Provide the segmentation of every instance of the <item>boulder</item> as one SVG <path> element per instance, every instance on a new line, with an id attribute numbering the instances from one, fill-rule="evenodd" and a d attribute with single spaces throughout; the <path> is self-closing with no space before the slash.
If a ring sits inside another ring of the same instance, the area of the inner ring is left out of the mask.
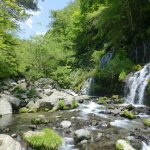
<path id="1" fill-rule="evenodd" d="M 120 139 L 116 142 L 116 149 L 119 150 L 135 150 L 127 141 Z"/>
<path id="2" fill-rule="evenodd" d="M 51 110 L 52 109 L 55 107 L 57 108 L 58 103 L 60 100 L 64 100 L 66 105 L 67 106 L 72 105 L 72 102 L 74 97 L 66 93 L 55 90 L 53 90 L 53 94 L 52 94 L 48 97 L 46 97 L 42 99 L 37 100 L 37 102 L 35 104 L 36 107 L 41 108 L 47 108 Z"/>
<path id="3" fill-rule="evenodd" d="M 76 130 L 74 133 L 74 138 L 77 143 L 82 141 L 85 140 L 90 140 L 91 139 L 91 135 L 90 131 L 89 131 L 85 129 L 78 129 L 80 130 Z"/>
<path id="4" fill-rule="evenodd" d="M 69 121 L 62 121 L 60 125 L 61 125 L 62 128 L 67 128 L 71 127 L 71 122 Z"/>
<path id="5" fill-rule="evenodd" d="M 0 114 L 2 115 L 11 114 L 12 112 L 12 107 L 10 103 L 9 102 L 2 99 L 0 99 Z"/>
<path id="6" fill-rule="evenodd" d="M 1 134 L 0 135 L 0 150 L 21 150 L 22 149 L 20 143 L 16 141 L 11 137 L 9 135 Z"/>

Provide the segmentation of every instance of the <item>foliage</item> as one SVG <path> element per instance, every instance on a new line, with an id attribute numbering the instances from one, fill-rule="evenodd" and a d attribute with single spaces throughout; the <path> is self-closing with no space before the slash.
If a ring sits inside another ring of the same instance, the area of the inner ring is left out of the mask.
<path id="1" fill-rule="evenodd" d="M 148 93 L 150 96 L 150 78 L 148 81 L 148 86 L 147 91 L 148 89 Z"/>
<path id="2" fill-rule="evenodd" d="M 35 134 L 34 136 L 34 134 L 30 136 L 25 136 L 24 139 L 34 148 L 38 150 L 57 150 L 61 144 L 62 142 L 62 138 L 54 131 L 50 129 L 46 128 L 47 129 L 43 129 L 40 134 L 40 131 L 39 134 Z"/>
<path id="3" fill-rule="evenodd" d="M 125 71 L 122 71 L 119 76 L 119 81 L 121 81 L 125 80 L 125 79 L 127 75 Z"/>

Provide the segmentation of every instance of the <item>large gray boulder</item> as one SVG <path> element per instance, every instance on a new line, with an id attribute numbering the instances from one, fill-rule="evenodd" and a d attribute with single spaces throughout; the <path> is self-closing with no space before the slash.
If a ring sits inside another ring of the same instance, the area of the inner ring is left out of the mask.
<path id="1" fill-rule="evenodd" d="M 0 97 L 0 113 L 1 115 L 10 114 L 14 111 L 12 110 L 18 108 L 20 104 L 20 100 L 17 98 L 13 96 L 4 94 L 1 94 Z"/>
<path id="2" fill-rule="evenodd" d="M 16 141 L 8 135 L 2 134 L 0 134 L 0 150 L 21 150 L 22 149 L 20 143 Z"/>
<path id="3" fill-rule="evenodd" d="M 20 103 L 20 100 L 17 98 L 11 95 L 1 94 L 0 97 L 0 99 L 2 99 L 9 102 L 9 103 L 15 107 L 19 107 Z"/>
<path id="4" fill-rule="evenodd" d="M 55 90 L 53 90 L 53 94 L 52 94 L 48 97 L 46 97 L 42 99 L 37 100 L 35 103 L 30 103 L 30 105 L 33 104 L 33 107 L 40 108 L 45 107 L 51 109 L 53 109 L 55 107 L 57 108 L 58 103 L 60 100 L 64 100 L 66 105 L 68 106 L 71 105 L 74 98 L 74 96 L 72 96 L 64 92 L 59 91 Z"/>
<path id="5" fill-rule="evenodd" d="M 0 99 L 0 114 L 2 115 L 11 114 L 12 112 L 12 106 L 11 106 L 10 102 L 6 101 L 2 99 Z"/>
<path id="6" fill-rule="evenodd" d="M 78 129 L 80 130 L 76 130 L 74 133 L 74 138 L 77 143 L 84 140 L 90 140 L 91 139 L 91 135 L 90 131 L 89 131 L 85 129 Z"/>

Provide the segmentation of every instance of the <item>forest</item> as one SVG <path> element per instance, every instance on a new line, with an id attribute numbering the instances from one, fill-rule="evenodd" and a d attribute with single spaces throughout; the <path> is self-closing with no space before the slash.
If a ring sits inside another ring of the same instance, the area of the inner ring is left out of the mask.
<path id="1" fill-rule="evenodd" d="M 26 150 L 33 149 L 40 150 L 75 150 L 76 146 L 80 150 L 150 150 L 150 85 L 150 0 L 72 0 L 62 9 L 50 10 L 48 31 L 43 35 L 35 35 L 26 39 L 19 37 L 17 33 L 21 32 L 20 22 L 23 23 L 32 16 L 27 11 L 40 11 L 38 4 L 39 0 L 0 0 L 0 150 L 1 148 L 1 140 L 6 139 L 2 133 L 8 133 L 14 139 L 21 139 L 21 146 L 25 144 Z M 21 133 L 29 128 L 33 130 L 26 133 Z M 2 150 L 6 150 L 7 146 L 3 145 Z M 18 148 L 9 150 L 21 150 L 17 144 Z M 6 114 L 14 114 L 9 118 Z M 68 145 L 74 147 L 69 149 Z M 58 148 L 62 143 L 62 148 Z"/>
<path id="2" fill-rule="evenodd" d="M 49 77 L 57 81 L 64 88 L 71 88 L 77 91 L 79 90 L 84 80 L 91 76 L 95 76 L 101 87 L 97 87 L 105 93 L 119 92 L 120 87 L 120 83 L 130 71 L 140 69 L 142 65 L 148 62 L 150 58 L 149 44 L 150 24 L 149 17 L 150 7 L 150 2 L 147 0 L 102 0 L 81 0 L 83 1 L 78 0 L 71 2 L 68 6 L 61 10 L 56 10 L 51 12 L 52 23 L 50 23 L 49 28 L 45 36 L 35 36 L 28 40 L 22 40 L 15 36 L 15 32 L 19 30 L 18 21 L 23 21 L 30 16 L 25 13 L 25 9 L 32 9 L 36 11 L 37 7 L 35 4 L 26 3 L 19 1 L 16 3 L 7 0 L 3 0 L 0 4 L 0 18 L 1 22 L 0 29 L 0 46 L 1 50 L 0 61 L 0 78 L 5 78 L 15 76 L 24 76 L 30 80 L 35 80 L 42 77 Z M 113 52 L 113 57 L 108 63 L 106 62 L 103 67 L 100 64 L 100 59 L 109 52 Z M 108 86 L 111 91 L 106 91 Z M 105 90 L 105 85 L 107 86 Z"/>

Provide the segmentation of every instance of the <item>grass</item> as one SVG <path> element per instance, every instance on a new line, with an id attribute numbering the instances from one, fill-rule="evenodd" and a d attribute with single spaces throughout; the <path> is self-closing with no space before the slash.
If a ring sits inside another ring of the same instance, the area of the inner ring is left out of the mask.
<path id="1" fill-rule="evenodd" d="M 37 150 L 57 150 L 62 143 L 62 137 L 60 136 L 53 130 L 46 128 L 47 129 L 43 129 L 40 134 L 40 131 L 39 134 L 34 134 L 30 136 L 26 135 L 24 137 L 25 141 L 29 143 L 29 145 L 30 145 Z"/>

